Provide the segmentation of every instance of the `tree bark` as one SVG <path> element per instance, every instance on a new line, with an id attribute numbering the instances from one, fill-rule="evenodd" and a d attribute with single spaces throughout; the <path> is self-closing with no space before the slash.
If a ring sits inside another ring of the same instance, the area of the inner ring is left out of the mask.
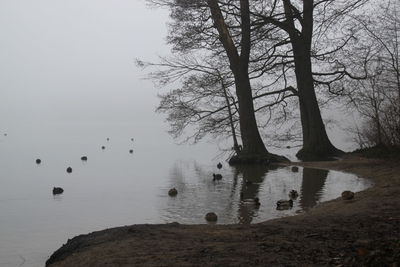
<path id="1" fill-rule="evenodd" d="M 248 0 L 240 0 L 241 9 L 242 29 L 241 52 L 240 56 L 225 22 L 217 0 L 209 0 L 208 2 L 213 20 L 219 34 L 221 43 L 222 43 L 226 52 L 230 63 L 230 67 L 234 75 L 235 81 L 236 93 L 238 98 L 239 112 L 239 118 L 242 142 L 243 142 L 243 149 L 240 153 L 249 154 L 267 155 L 268 153 L 259 133 L 254 112 L 254 108 L 250 82 L 248 74 L 248 68 L 250 48 L 250 13 L 248 5 Z"/>
<path id="2" fill-rule="evenodd" d="M 310 51 L 311 51 L 313 28 L 313 18 L 314 0 L 303 0 L 303 15 L 301 32 L 297 31 L 293 19 L 295 16 L 293 12 L 290 0 L 283 0 L 285 11 L 286 22 L 289 27 L 288 33 L 292 44 L 294 57 L 296 78 L 298 91 L 303 138 L 303 147 L 296 155 L 299 159 L 306 160 L 318 160 L 338 155 L 341 151 L 334 147 L 328 138 L 319 107 L 315 92 Z"/>
<path id="3" fill-rule="evenodd" d="M 207 0 L 211 12 L 211 16 L 219 35 L 219 38 L 227 54 L 232 72 L 234 76 L 235 82 L 236 92 L 238 100 L 238 107 L 240 128 L 243 148 L 238 155 L 230 160 L 230 165 L 239 164 L 261 163 L 267 161 L 287 161 L 286 157 L 270 154 L 267 150 L 260 135 L 256 121 L 251 86 L 248 71 L 251 45 L 250 30 L 250 19 L 249 0 L 240 0 L 241 26 L 241 31 L 240 54 L 237 48 L 226 24 L 217 0 Z"/>
<path id="4" fill-rule="evenodd" d="M 294 45 L 295 61 L 295 68 L 299 99 L 300 111 L 302 125 L 303 141 L 303 148 L 295 155 L 302 160 L 312 160 L 335 156 L 340 152 L 338 149 L 333 146 L 328 137 L 326 131 L 322 118 L 315 92 L 310 60 L 309 51 L 307 48 L 300 45 Z"/>

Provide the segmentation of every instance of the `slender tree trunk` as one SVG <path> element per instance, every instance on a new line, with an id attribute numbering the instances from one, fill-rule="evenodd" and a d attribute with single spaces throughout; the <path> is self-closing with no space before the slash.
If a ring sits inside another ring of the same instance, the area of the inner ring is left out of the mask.
<path id="1" fill-rule="evenodd" d="M 332 145 L 327 135 L 325 127 L 322 118 L 315 92 L 311 66 L 311 59 L 308 48 L 304 46 L 304 43 L 294 43 L 293 47 L 295 56 L 295 70 L 298 89 L 303 138 L 303 148 L 297 153 L 297 157 L 304 160 L 311 159 L 316 159 L 333 156 L 337 155 L 340 151 Z"/>
<path id="2" fill-rule="evenodd" d="M 218 77 L 221 79 L 221 83 L 224 95 L 226 102 L 227 107 L 229 116 L 229 120 L 232 134 L 233 142 L 233 147 L 234 151 L 238 154 L 241 152 L 239 144 L 237 139 L 236 132 L 233 120 L 233 116 L 230 103 L 229 97 L 227 93 L 226 87 L 223 81 L 221 76 Z"/>

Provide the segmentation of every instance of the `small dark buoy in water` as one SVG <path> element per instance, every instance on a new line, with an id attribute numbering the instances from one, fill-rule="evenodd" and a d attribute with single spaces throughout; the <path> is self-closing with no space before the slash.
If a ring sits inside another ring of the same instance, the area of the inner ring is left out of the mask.
<path id="1" fill-rule="evenodd" d="M 210 222 L 216 222 L 218 218 L 217 216 L 214 212 L 210 212 L 206 214 L 205 219 Z"/>
<path id="2" fill-rule="evenodd" d="M 87 156 L 82 156 L 81 159 L 83 161 L 87 161 Z"/>
<path id="3" fill-rule="evenodd" d="M 132 139 L 131 137 L 131 141 L 134 141 L 133 137 Z"/>
<path id="4" fill-rule="evenodd" d="M 105 148 L 105 146 L 102 146 L 101 149 L 104 150 Z"/>
<path id="5" fill-rule="evenodd" d="M 36 164 L 40 164 L 41 163 L 41 159 L 36 159 Z"/>
<path id="6" fill-rule="evenodd" d="M 69 167 L 66 169 L 67 173 L 71 173 L 72 171 L 72 169 L 73 168 Z"/>
<path id="7" fill-rule="evenodd" d="M 222 179 L 222 175 L 220 174 L 213 174 L 213 181 L 220 180 Z"/>
<path id="8" fill-rule="evenodd" d="M 61 194 L 65 191 L 60 187 L 53 187 L 53 192 L 52 190 L 53 194 L 54 195 Z"/>
<path id="9" fill-rule="evenodd" d="M 291 168 L 292 172 L 298 172 L 299 170 L 300 169 L 296 166 L 294 166 Z"/>
<path id="10" fill-rule="evenodd" d="M 130 153 L 132 154 L 133 153 L 133 149 L 130 149 L 129 152 Z"/>
<path id="11" fill-rule="evenodd" d="M 179 193 L 178 192 L 176 188 L 173 188 L 169 190 L 168 193 L 169 196 L 175 196 Z"/>
<path id="12" fill-rule="evenodd" d="M 111 139 L 108 138 L 105 140 L 109 141 Z"/>
<path id="13" fill-rule="evenodd" d="M 220 169 L 222 168 L 222 164 L 220 162 L 217 164 L 217 168 Z"/>
<path id="14" fill-rule="evenodd" d="M 7 133 L 4 133 L 4 136 L 7 136 Z"/>

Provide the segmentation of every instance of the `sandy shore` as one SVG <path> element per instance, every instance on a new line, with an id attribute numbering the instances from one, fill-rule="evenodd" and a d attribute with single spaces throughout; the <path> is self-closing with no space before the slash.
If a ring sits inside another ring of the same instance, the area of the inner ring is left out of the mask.
<path id="1" fill-rule="evenodd" d="M 233 266 L 399 266 L 400 254 L 400 161 L 390 161 L 370 160 L 351 156 L 339 161 L 298 163 L 301 166 L 338 170 L 353 173 L 372 180 L 375 184 L 372 188 L 355 194 L 354 200 L 345 201 L 340 198 L 323 203 L 301 215 L 268 221 L 259 224 L 247 225 L 181 225 L 177 223 L 160 225 L 135 225 L 104 230 L 74 237 L 52 255 L 47 262 L 47 266 L 97 266 Z"/>

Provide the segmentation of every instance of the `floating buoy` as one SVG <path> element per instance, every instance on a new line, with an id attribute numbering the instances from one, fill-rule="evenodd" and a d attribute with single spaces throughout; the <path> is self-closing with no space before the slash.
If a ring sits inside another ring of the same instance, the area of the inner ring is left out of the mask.
<path id="1" fill-rule="evenodd" d="M 128 151 L 130 152 L 129 153 L 133 154 L 131 153 L 133 153 L 133 149 L 132 149 Z"/>
<path id="2" fill-rule="evenodd" d="M 217 164 L 217 168 L 220 169 L 222 168 L 222 164 L 220 162 Z"/>
<path id="3" fill-rule="evenodd" d="M 101 149 L 104 150 L 105 148 L 105 146 L 102 146 Z"/>
<path id="4" fill-rule="evenodd" d="M 83 161 L 87 161 L 87 156 L 82 156 L 81 159 Z"/>
<path id="5" fill-rule="evenodd" d="M 66 169 L 67 173 L 71 173 L 72 171 L 72 169 L 73 168 L 69 167 Z"/>
<path id="6" fill-rule="evenodd" d="M 40 164 L 41 163 L 41 159 L 36 159 L 36 164 Z"/>

